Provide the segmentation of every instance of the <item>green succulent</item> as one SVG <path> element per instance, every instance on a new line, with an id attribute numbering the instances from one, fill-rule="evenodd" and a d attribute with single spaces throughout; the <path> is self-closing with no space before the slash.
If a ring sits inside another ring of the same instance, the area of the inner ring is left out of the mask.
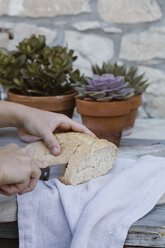
<path id="1" fill-rule="evenodd" d="M 0 81 L 3 86 L 11 90 L 16 93 L 24 95 L 41 96 L 48 96 L 68 94 L 74 91 L 74 87 L 81 85 L 84 79 L 80 74 L 80 70 L 73 70 L 73 62 L 78 58 L 75 56 L 73 56 L 74 50 L 68 50 L 68 48 L 59 46 L 50 47 L 46 45 L 45 36 L 38 36 L 32 35 L 29 39 L 25 39 L 17 45 L 18 50 L 13 52 L 9 51 L 5 49 L 0 49 Z"/>
<path id="2" fill-rule="evenodd" d="M 112 74 L 116 77 L 119 76 L 123 76 L 125 81 L 129 83 L 128 87 L 133 88 L 134 90 L 134 95 L 138 95 L 144 92 L 145 90 L 148 86 L 147 81 L 149 80 L 144 79 L 145 73 L 139 75 L 138 72 L 138 68 L 136 67 L 131 66 L 129 69 L 125 66 L 127 65 L 119 65 L 116 63 L 112 64 L 103 62 L 102 66 L 100 67 L 97 65 L 93 65 L 92 68 L 93 73 L 99 75 L 108 74 L 106 73 Z"/>

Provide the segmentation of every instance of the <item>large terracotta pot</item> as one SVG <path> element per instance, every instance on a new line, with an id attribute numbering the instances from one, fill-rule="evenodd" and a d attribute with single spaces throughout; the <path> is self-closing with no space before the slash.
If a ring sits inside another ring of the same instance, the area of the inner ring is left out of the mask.
<path id="1" fill-rule="evenodd" d="M 129 135 L 133 132 L 132 131 L 135 121 L 136 117 L 138 108 L 141 104 L 142 99 L 141 94 L 140 95 L 134 96 L 129 99 L 130 103 L 130 110 L 126 118 L 123 131 L 123 136 L 125 135 Z"/>
<path id="2" fill-rule="evenodd" d="M 77 93 L 75 92 L 71 94 L 66 95 L 54 96 L 27 96 L 16 94 L 10 91 L 8 91 L 8 99 L 9 101 L 21 104 L 26 105 L 31 107 L 40 109 L 54 112 L 66 114 L 67 116 L 72 117 L 74 108 L 75 106 L 75 96 Z"/>
<path id="3" fill-rule="evenodd" d="M 122 101 L 108 102 L 96 102 L 86 101 L 78 99 L 76 99 L 76 103 L 77 111 L 81 116 L 83 124 L 85 125 L 96 134 L 99 138 L 103 138 L 108 140 L 114 143 L 118 146 L 119 145 L 122 131 L 125 121 L 125 116 L 128 114 L 129 110 L 129 100 Z"/>

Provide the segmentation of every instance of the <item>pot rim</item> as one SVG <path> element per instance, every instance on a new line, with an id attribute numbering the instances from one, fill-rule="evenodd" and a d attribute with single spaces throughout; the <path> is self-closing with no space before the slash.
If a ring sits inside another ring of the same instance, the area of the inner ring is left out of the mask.
<path id="1" fill-rule="evenodd" d="M 108 102 L 95 102 L 87 101 L 79 99 L 76 99 L 76 102 L 77 112 L 82 115 L 87 116 L 98 116 L 103 117 L 114 116 L 121 116 L 126 115 L 129 113 L 130 107 L 130 103 L 129 99 L 120 101 Z M 116 107 L 117 106 L 119 107 Z"/>
<path id="2" fill-rule="evenodd" d="M 16 103 L 25 105 L 31 107 L 49 111 L 59 112 L 65 110 L 69 109 L 74 108 L 75 104 L 75 95 L 77 94 L 76 92 L 68 95 L 62 96 L 48 96 L 44 97 L 36 96 L 26 96 L 8 92 L 8 101 Z"/>
<path id="3" fill-rule="evenodd" d="M 30 99 L 28 100 L 33 99 L 33 100 L 37 99 L 44 100 L 47 98 L 52 99 L 56 98 L 57 99 L 65 98 L 66 99 L 71 97 L 72 96 L 76 96 L 77 94 L 77 92 L 76 91 L 72 93 L 64 95 L 48 96 L 28 96 L 15 93 L 14 93 L 9 90 L 8 90 L 7 94 L 11 96 L 15 96 L 20 99 Z"/>

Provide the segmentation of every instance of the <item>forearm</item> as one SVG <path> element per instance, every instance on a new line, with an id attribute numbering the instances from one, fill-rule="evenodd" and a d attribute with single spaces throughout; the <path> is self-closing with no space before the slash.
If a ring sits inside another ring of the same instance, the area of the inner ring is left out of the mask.
<path id="1" fill-rule="evenodd" d="M 21 117 L 26 110 L 26 107 L 22 105 L 1 100 L 0 103 L 0 127 L 20 127 L 21 123 Z"/>

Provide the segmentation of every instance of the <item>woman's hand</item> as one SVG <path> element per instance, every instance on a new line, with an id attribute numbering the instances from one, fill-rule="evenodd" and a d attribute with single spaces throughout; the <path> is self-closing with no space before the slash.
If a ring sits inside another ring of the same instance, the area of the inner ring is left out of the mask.
<path id="1" fill-rule="evenodd" d="M 57 140 L 53 134 L 54 131 L 65 131 L 70 130 L 84 133 L 95 136 L 90 130 L 83 125 L 77 122 L 62 114 L 55 113 L 49 112 L 27 107 L 25 112 L 20 117 L 21 129 L 19 129 L 19 135 L 21 139 L 27 142 L 31 142 L 35 141 L 39 139 L 43 139 L 45 143 L 51 152 L 52 154 L 57 155 L 60 153 L 61 149 L 59 144 Z"/>
<path id="2" fill-rule="evenodd" d="M 42 138 L 52 154 L 57 155 L 60 153 L 61 149 L 59 144 L 57 140 L 53 134 L 54 131 L 69 131 L 69 130 L 73 131 L 80 132 L 95 136 L 90 130 L 83 125 L 77 122 L 62 114 L 52 113 L 53 112 L 44 111 L 29 107 L 23 105 L 5 101 L 0 101 L 0 127 L 9 127 L 13 126 L 18 128 L 20 137 L 25 141 L 31 142 Z"/>
<path id="3" fill-rule="evenodd" d="M 25 148 L 21 148 L 19 147 L 15 144 L 11 144 L 0 148 L 0 194 L 3 194 L 9 196 L 17 194 L 23 194 L 32 191 L 35 187 L 41 174 L 41 172 L 40 168 L 46 168 L 47 164 L 41 162 L 33 159 L 29 156 Z"/>

